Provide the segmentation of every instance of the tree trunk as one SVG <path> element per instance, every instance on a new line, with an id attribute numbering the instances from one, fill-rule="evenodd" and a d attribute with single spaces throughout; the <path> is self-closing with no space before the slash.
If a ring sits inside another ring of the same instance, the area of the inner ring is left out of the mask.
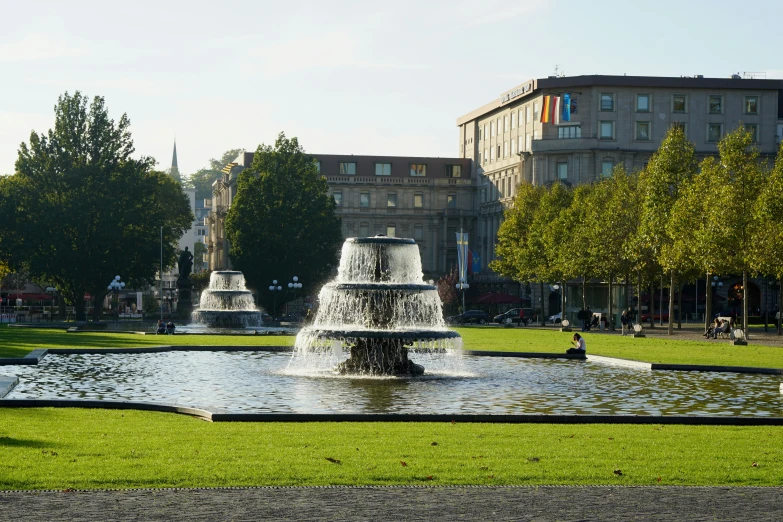
<path id="1" fill-rule="evenodd" d="M 681 280 L 678 276 L 677 284 L 678 296 L 678 311 L 677 315 L 678 319 L 678 324 L 677 328 L 680 329 L 682 328 L 682 309 L 683 311 L 682 302 L 682 297 L 683 285 Z"/>
<path id="2" fill-rule="evenodd" d="M 742 307 L 743 319 L 742 326 L 745 337 L 745 339 L 749 339 L 748 322 L 748 291 L 747 270 L 744 270 L 742 275 L 743 281 L 743 302 Z"/>
<path id="3" fill-rule="evenodd" d="M 583 308 L 583 309 L 587 310 L 586 299 L 586 276 L 583 276 L 582 292 Z"/>
<path id="4" fill-rule="evenodd" d="M 543 326 L 545 325 L 546 318 L 544 311 L 544 301 L 543 297 L 544 293 L 544 284 L 542 280 L 540 283 L 540 301 L 541 305 L 540 310 L 540 325 Z"/>
<path id="5" fill-rule="evenodd" d="M 563 320 L 566 319 L 566 307 L 565 309 L 566 301 L 566 283 L 564 280 L 561 284 L 561 326 Z M 570 319 L 569 322 L 570 324 Z"/>
<path id="6" fill-rule="evenodd" d="M 613 277 L 614 276 L 610 275 L 609 280 L 609 314 L 607 323 L 610 331 L 614 331 L 613 312 Z"/>
<path id="7" fill-rule="evenodd" d="M 641 316 L 640 318 L 642 304 L 641 303 L 642 280 L 641 271 L 637 271 L 637 284 L 636 288 L 637 298 L 637 303 L 636 310 L 634 318 L 637 323 L 641 323 Z"/>
<path id="8" fill-rule="evenodd" d="M 778 310 L 779 316 L 777 324 L 777 329 L 778 335 L 783 335 L 783 277 L 778 280 L 779 287 L 778 292 Z"/>
<path id="9" fill-rule="evenodd" d="M 706 279 L 705 294 L 705 332 L 709 330 L 712 322 L 712 309 L 711 302 L 712 298 L 711 281 L 711 275 L 709 271 L 707 271 Z"/>
<path id="10" fill-rule="evenodd" d="M 651 279 L 649 291 L 649 304 L 648 309 L 650 325 L 651 329 L 655 327 L 654 313 L 655 309 L 654 304 L 655 299 L 654 298 L 654 276 Z"/>
<path id="11" fill-rule="evenodd" d="M 81 298 L 82 299 L 74 299 L 74 303 L 75 319 L 77 321 L 86 321 L 85 306 L 83 296 L 83 292 Z"/>
<path id="12" fill-rule="evenodd" d="M 626 274 L 625 277 L 624 288 L 625 286 L 625 304 L 624 309 L 629 311 L 630 307 L 630 294 L 629 296 L 630 288 L 630 274 Z"/>
<path id="13" fill-rule="evenodd" d="M 675 273 L 674 270 L 670 270 L 670 281 L 669 304 L 669 314 L 668 331 L 668 335 L 673 335 L 674 331 L 674 312 L 673 308 L 674 304 Z"/>

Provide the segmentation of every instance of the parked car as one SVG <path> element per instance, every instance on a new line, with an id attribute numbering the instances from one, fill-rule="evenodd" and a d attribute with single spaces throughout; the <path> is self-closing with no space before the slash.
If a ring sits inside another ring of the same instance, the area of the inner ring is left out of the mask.
<path id="1" fill-rule="evenodd" d="M 511 319 L 516 324 L 519 320 L 519 314 L 520 308 L 513 308 L 503 313 L 496 315 L 493 320 L 497 323 L 501 324 L 505 323 L 507 319 Z M 524 316 L 525 324 L 531 321 L 535 321 L 536 315 L 532 308 L 523 308 L 524 312 Z"/>
<path id="2" fill-rule="evenodd" d="M 459 315 L 448 317 L 447 322 L 455 324 L 464 324 L 471 323 L 484 324 L 490 319 L 488 313 L 482 310 L 469 310 Z"/>
<path id="3" fill-rule="evenodd" d="M 558 313 L 549 317 L 548 322 L 552 323 L 553 324 L 560 324 L 562 315 L 562 313 Z"/>

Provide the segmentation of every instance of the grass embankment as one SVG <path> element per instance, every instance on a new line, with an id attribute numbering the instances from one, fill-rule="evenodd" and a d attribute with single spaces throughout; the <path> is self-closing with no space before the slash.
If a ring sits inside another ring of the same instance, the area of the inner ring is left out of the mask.
<path id="1" fill-rule="evenodd" d="M 627 336 L 585 333 L 589 353 L 655 363 L 739 366 L 783 368 L 783 348 L 750 343 L 746 346 L 735 346 L 727 341 L 695 341 L 672 338 L 635 338 Z M 136 347 L 165 345 L 256 346 L 293 346 L 295 336 L 240 335 L 222 336 L 180 334 L 171 336 L 142 335 L 121 333 L 93 332 L 67 333 L 63 330 L 47 329 L 9 328 L 4 324 L 0 328 L 0 357 L 22 357 L 35 348 L 76 347 Z M 561 332 L 554 329 L 526 328 L 477 327 L 456 329 L 463 338 L 465 350 L 480 350 L 520 352 L 545 352 L 562 353 L 568 348 L 573 334 Z"/>
<path id="2" fill-rule="evenodd" d="M 779 485 L 783 482 L 783 427 L 716 427 L 640 425 L 517 425 L 409 423 L 209 423 L 185 416 L 151 412 L 69 409 L 0 409 L 0 489 L 45 489 L 88 488 L 349 485 L 518 485 L 543 484 L 674 485 Z"/>

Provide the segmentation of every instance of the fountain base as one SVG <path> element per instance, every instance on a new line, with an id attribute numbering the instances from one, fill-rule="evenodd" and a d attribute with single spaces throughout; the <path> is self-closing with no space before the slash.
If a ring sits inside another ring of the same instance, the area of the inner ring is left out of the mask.
<path id="1" fill-rule="evenodd" d="M 359 339 L 350 349 L 350 357 L 338 365 L 336 371 L 342 375 L 400 376 L 412 376 L 423 375 L 425 371 L 424 367 L 415 363 L 408 359 L 408 348 L 400 339 Z"/>

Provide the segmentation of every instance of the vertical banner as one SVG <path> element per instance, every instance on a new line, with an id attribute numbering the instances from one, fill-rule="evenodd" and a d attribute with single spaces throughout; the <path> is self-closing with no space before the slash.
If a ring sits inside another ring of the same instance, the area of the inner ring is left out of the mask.
<path id="1" fill-rule="evenodd" d="M 476 252 L 473 252 L 472 261 L 473 261 L 472 266 L 472 272 L 475 274 L 481 273 L 481 259 L 480 255 Z"/>
<path id="2" fill-rule="evenodd" d="M 142 292 L 136 292 L 136 310 L 139 314 L 142 309 Z"/>
<path id="3" fill-rule="evenodd" d="M 563 96 L 563 121 L 570 121 L 571 110 L 571 106 L 570 93 L 565 93 Z"/>
<path id="4" fill-rule="evenodd" d="M 467 283 L 467 274 L 468 252 L 468 233 L 457 232 L 456 234 L 458 255 L 458 260 L 459 282 L 462 283 Z"/>
<path id="5" fill-rule="evenodd" d="M 549 122 L 550 108 L 550 96 L 543 96 L 542 103 L 542 110 L 541 115 L 540 122 L 543 123 Z"/>
<path id="6" fill-rule="evenodd" d="M 554 97 L 553 110 L 553 116 L 552 120 L 553 124 L 558 125 L 560 124 L 560 96 Z"/>

